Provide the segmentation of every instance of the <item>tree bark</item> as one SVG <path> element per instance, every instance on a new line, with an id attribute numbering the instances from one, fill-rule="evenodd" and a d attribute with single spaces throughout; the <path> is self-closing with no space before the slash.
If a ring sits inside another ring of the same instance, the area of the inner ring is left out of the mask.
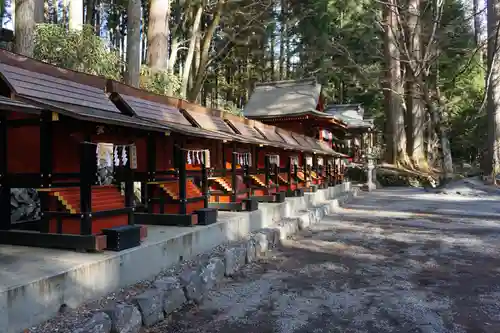
<path id="1" fill-rule="evenodd" d="M 407 45 L 408 51 L 406 57 L 406 65 L 410 67 L 406 70 L 409 75 L 407 77 L 407 89 L 406 98 L 407 110 L 410 122 L 408 125 L 411 136 L 407 142 L 408 147 L 407 151 L 415 165 L 421 165 L 425 164 L 425 147 L 424 138 L 426 113 L 423 106 L 422 99 L 422 87 L 418 84 L 419 78 L 422 74 L 421 61 L 422 63 L 421 21 L 420 12 L 421 0 L 409 0 L 407 18 Z"/>
<path id="2" fill-rule="evenodd" d="M 500 40 L 499 33 L 500 15 L 500 0 L 488 0 L 488 15 L 488 57 L 487 61 L 488 71 L 487 111 L 488 121 L 488 147 L 486 168 L 485 172 L 495 177 L 500 172 L 500 150 L 499 152 L 500 139 L 500 57 L 498 53 L 498 47 Z"/>
<path id="3" fill-rule="evenodd" d="M 83 26 L 83 0 L 70 0 L 69 9 L 69 29 L 72 30 L 78 30 L 78 31 L 82 30 Z"/>
<path id="4" fill-rule="evenodd" d="M 284 80 L 285 78 L 286 66 L 285 68 L 286 62 L 285 46 L 286 44 L 287 35 L 286 31 L 287 27 L 286 20 L 287 22 L 286 9 L 286 0 L 281 0 L 280 7 L 280 44 L 279 67 L 279 80 Z"/>
<path id="5" fill-rule="evenodd" d="M 127 50 L 126 54 L 127 58 L 127 69 L 125 73 L 125 82 L 130 85 L 135 87 L 139 87 L 140 77 L 141 49 L 141 0 L 128 0 L 127 15 Z"/>
<path id="6" fill-rule="evenodd" d="M 29 57 L 33 57 L 34 45 L 35 23 L 35 0 L 15 0 L 15 41 L 14 48 L 15 52 Z"/>
<path id="7" fill-rule="evenodd" d="M 43 0 L 36 0 L 35 5 L 35 23 L 37 24 L 44 23 L 45 13 L 45 1 Z"/>
<path id="8" fill-rule="evenodd" d="M 398 29 L 397 25 L 396 0 L 390 0 L 384 7 L 383 16 L 384 14 L 384 47 L 385 67 L 384 94 L 386 118 L 387 119 L 385 136 L 386 148 L 386 152 L 385 161 L 391 164 L 396 164 L 405 158 L 406 140 L 406 136 L 404 122 L 404 114 L 402 98 L 402 90 L 400 58 L 400 53 L 397 45 L 399 36 L 397 34 Z"/>
<path id="9" fill-rule="evenodd" d="M 87 0 L 86 5 L 86 10 L 85 23 L 88 25 L 93 25 L 93 21 L 95 4 L 95 0 Z"/>
<path id="10" fill-rule="evenodd" d="M 479 4 L 479 0 L 473 0 L 473 4 L 474 26 L 474 34 L 475 44 L 479 49 L 478 53 L 479 55 L 479 60 L 482 64 L 483 60 L 483 51 L 481 39 L 481 34 L 482 30 L 481 19 Z"/>
<path id="11" fill-rule="evenodd" d="M 152 0 L 150 5 L 148 31 L 147 55 L 148 59 L 147 64 L 154 70 L 164 70 L 167 64 L 168 50 L 167 22 L 170 5 L 170 0 Z"/>
<path id="12" fill-rule="evenodd" d="M 209 55 L 211 43 L 214 34 L 216 29 L 219 25 L 220 19 L 227 0 L 219 0 L 211 21 L 208 27 L 202 40 L 200 54 L 200 62 L 198 70 L 196 73 L 194 83 L 192 88 L 189 93 L 188 99 L 195 102 L 201 90 L 201 88 L 206 74 L 206 70 L 209 63 Z"/>
<path id="13" fill-rule="evenodd" d="M 185 60 L 184 67 L 182 74 L 181 93 L 181 98 L 187 98 L 188 85 L 192 67 L 194 55 L 196 47 L 196 43 L 198 36 L 200 28 L 201 18 L 203 13 L 203 9 L 202 4 L 198 4 L 195 8 L 195 13 L 193 23 L 191 28 L 190 37 L 190 41 L 187 55 Z"/>

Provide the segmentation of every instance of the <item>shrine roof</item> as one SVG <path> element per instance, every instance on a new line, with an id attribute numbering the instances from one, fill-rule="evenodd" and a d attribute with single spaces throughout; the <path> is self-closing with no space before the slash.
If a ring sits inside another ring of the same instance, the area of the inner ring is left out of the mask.
<path id="1" fill-rule="evenodd" d="M 54 111 L 66 116 L 76 119 L 88 121 L 149 130 L 162 131 L 169 130 L 164 126 L 133 120 L 131 116 L 123 113 L 110 101 L 104 90 L 106 79 L 63 69 L 0 49 L 0 77 L 12 92 L 16 101 L 22 101 L 46 111 Z"/>
<path id="2" fill-rule="evenodd" d="M 185 116 L 183 112 L 177 107 L 172 105 L 172 98 L 158 95 L 141 90 L 113 81 L 109 80 L 107 86 L 107 91 L 111 93 L 110 98 L 116 105 L 119 108 L 125 109 L 133 114 L 134 118 L 156 124 L 168 127 L 173 131 L 185 135 L 224 141 L 234 141 L 234 137 L 230 133 L 226 133 L 215 130 L 195 127 Z"/>
<path id="3" fill-rule="evenodd" d="M 244 116 L 251 118 L 264 118 L 284 116 L 297 115 L 315 111 L 318 104 L 321 92 L 321 85 L 317 83 L 315 79 L 304 79 L 306 80 L 288 81 L 279 81 L 263 83 L 257 83 L 251 96 L 243 111 Z"/>
<path id="4" fill-rule="evenodd" d="M 0 110 L 7 111 L 14 111 L 28 113 L 34 113 L 39 114 L 43 109 L 37 106 L 26 103 L 8 98 L 3 96 L 0 96 Z"/>
<path id="5" fill-rule="evenodd" d="M 346 123 L 348 128 L 368 128 L 373 127 L 373 119 L 364 119 L 364 107 L 360 104 L 333 104 L 327 106 L 325 110 L 326 113 L 339 119 Z"/>

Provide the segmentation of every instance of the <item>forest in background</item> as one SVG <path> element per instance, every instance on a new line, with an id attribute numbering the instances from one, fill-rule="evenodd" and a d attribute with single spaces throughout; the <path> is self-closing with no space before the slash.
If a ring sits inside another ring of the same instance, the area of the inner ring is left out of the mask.
<path id="1" fill-rule="evenodd" d="M 327 103 L 361 103 L 381 134 L 380 156 L 385 162 L 425 170 L 439 170 L 447 177 L 453 173 L 452 161 L 480 164 L 486 174 L 496 174 L 500 169 L 499 140 L 497 110 L 500 106 L 500 64 L 496 63 L 499 20 L 500 0 L 488 0 L 488 9 L 477 0 L 398 0 L 133 0 L 5 0 L 2 5 L 4 20 L 12 20 L 15 32 L 13 51 L 60 66 L 116 79 L 161 94 L 181 97 L 206 106 L 240 114 L 256 82 L 315 77 L 323 86 Z"/>

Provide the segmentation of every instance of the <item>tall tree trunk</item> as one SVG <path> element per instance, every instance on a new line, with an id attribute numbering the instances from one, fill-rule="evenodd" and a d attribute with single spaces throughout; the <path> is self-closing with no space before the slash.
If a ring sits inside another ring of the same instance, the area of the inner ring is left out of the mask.
<path id="1" fill-rule="evenodd" d="M 228 0 L 219 0 L 219 1 L 214 11 L 211 22 L 206 30 L 202 40 L 200 54 L 200 62 L 199 67 L 196 73 L 193 87 L 190 90 L 188 98 L 191 101 L 196 101 L 201 89 L 204 80 L 206 75 L 206 71 L 209 64 L 209 55 L 211 43 L 213 37 L 216 29 L 219 25 L 223 10 Z"/>
<path id="2" fill-rule="evenodd" d="M 422 89 L 418 83 L 419 79 L 418 76 L 422 75 L 421 61 L 422 61 L 421 23 L 420 10 L 421 0 L 409 0 L 407 18 L 407 40 L 408 54 L 406 54 L 406 65 L 410 67 L 406 69 L 407 74 L 407 89 L 406 98 L 407 110 L 410 121 L 409 125 L 411 136 L 407 142 L 408 146 L 407 151 L 415 165 L 423 166 L 426 164 L 425 160 L 425 145 L 424 138 L 426 113 L 423 106 L 422 99 Z"/>
<path id="3" fill-rule="evenodd" d="M 270 57 L 271 77 L 271 81 L 272 81 L 276 80 L 275 69 L 275 50 L 276 44 L 275 27 L 274 23 L 271 23 L 272 30 L 270 34 Z"/>
<path id="4" fill-rule="evenodd" d="M 154 70 L 163 70 L 166 68 L 168 53 L 168 42 L 167 27 L 166 23 L 168 18 L 167 16 L 170 6 L 170 0 L 152 0 L 151 3 L 149 12 L 147 53 L 148 57 L 148 65 Z"/>
<path id="5" fill-rule="evenodd" d="M 488 14 L 488 57 L 487 61 L 489 78 L 488 79 L 487 104 L 488 126 L 488 148 L 486 168 L 485 172 L 495 177 L 500 171 L 500 107 L 500 56 L 498 52 L 500 39 L 499 35 L 500 17 L 500 0 L 488 0 Z"/>
<path id="6" fill-rule="evenodd" d="M 37 24 L 44 23 L 45 13 L 45 1 L 43 0 L 36 0 L 35 5 L 35 23 Z"/>
<path id="7" fill-rule="evenodd" d="M 286 20 L 287 22 L 286 4 L 286 0 L 281 0 L 280 7 L 280 21 L 279 19 L 280 27 L 280 43 L 279 66 L 279 80 L 285 80 L 285 75 L 286 67 L 285 69 L 286 61 L 286 50 L 285 48 L 287 36 L 286 31 L 287 27 Z"/>
<path id="8" fill-rule="evenodd" d="M 182 98 L 187 98 L 188 85 L 192 67 L 194 55 L 196 47 L 196 43 L 198 36 L 200 28 L 201 18 L 203 13 L 203 9 L 202 4 L 198 4 L 195 8 L 194 20 L 191 28 L 190 37 L 190 41 L 189 46 L 184 65 L 182 76 L 181 90 L 180 93 Z"/>
<path id="9" fill-rule="evenodd" d="M 34 45 L 35 21 L 35 0 L 15 0 L 15 41 L 14 50 L 15 52 L 29 57 L 33 57 Z"/>
<path id="10" fill-rule="evenodd" d="M 135 87 L 139 87 L 141 54 L 141 0 L 128 0 L 127 15 L 127 44 L 126 48 L 127 68 L 125 72 L 125 82 L 130 85 Z"/>
<path id="11" fill-rule="evenodd" d="M 88 25 L 93 25 L 93 20 L 95 8 L 95 0 L 87 0 L 86 5 L 85 19 L 85 23 Z"/>
<path id="12" fill-rule="evenodd" d="M 473 4 L 474 26 L 474 34 L 475 44 L 479 49 L 478 53 L 479 57 L 479 60 L 482 64 L 483 60 L 483 50 L 481 38 L 482 28 L 481 19 L 482 15 L 480 14 L 479 1 L 480 0 L 473 0 Z"/>
<path id="13" fill-rule="evenodd" d="M 83 26 L 83 0 L 70 0 L 69 9 L 69 29 L 72 30 L 81 30 Z"/>
<path id="14" fill-rule="evenodd" d="M 399 36 L 396 34 L 398 30 L 397 23 L 397 9 L 395 0 L 390 0 L 384 7 L 383 16 L 384 14 L 384 46 L 385 68 L 385 84 L 384 91 L 386 119 L 387 119 L 385 136 L 386 148 L 386 154 L 385 158 L 386 162 L 393 164 L 397 164 L 405 159 L 406 141 L 406 136 L 404 124 L 404 113 L 402 99 L 402 90 L 400 58 L 400 53 L 397 46 Z"/>

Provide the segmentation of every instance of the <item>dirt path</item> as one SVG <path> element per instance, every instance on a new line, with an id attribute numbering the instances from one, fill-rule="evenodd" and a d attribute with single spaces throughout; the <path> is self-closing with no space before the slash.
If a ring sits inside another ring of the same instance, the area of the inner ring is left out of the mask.
<path id="1" fill-rule="evenodd" d="M 463 217 L 481 213 L 495 214 L 500 198 L 485 194 L 472 197 L 430 194 L 416 190 L 382 190 L 356 199 L 338 215 L 328 217 L 308 231 L 298 235 L 266 260 L 249 266 L 234 280 L 228 281 L 218 290 L 210 293 L 208 298 L 200 308 L 187 310 L 175 315 L 170 322 L 154 328 L 148 332 L 174 333 L 189 332 L 259 333 L 388 332 L 420 332 L 424 333 L 441 332 L 500 333 L 500 218 Z M 422 212 L 430 212 L 435 214 L 426 216 Z M 413 215 L 407 211 L 420 211 Z"/>

